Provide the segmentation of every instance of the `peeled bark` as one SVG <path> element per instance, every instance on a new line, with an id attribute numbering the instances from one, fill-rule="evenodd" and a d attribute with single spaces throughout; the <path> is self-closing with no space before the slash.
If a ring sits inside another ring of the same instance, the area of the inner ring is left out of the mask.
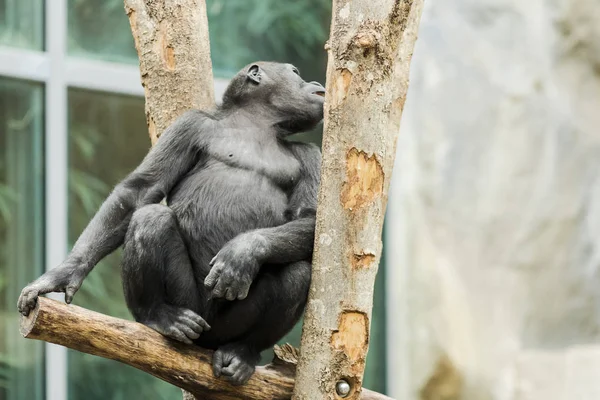
<path id="1" fill-rule="evenodd" d="M 153 145 L 160 135 L 173 121 L 178 116 L 190 108 L 205 109 L 214 106 L 213 79 L 210 51 L 208 25 L 205 0 L 168 1 L 164 0 L 125 0 L 125 9 L 129 19 L 140 62 L 142 84 L 145 90 L 145 105 L 147 122 L 152 143 Z"/>
<path id="2" fill-rule="evenodd" d="M 327 75 L 322 173 L 318 207 L 312 283 L 305 315 L 300 358 L 293 398 L 305 400 L 336 399 L 336 384 L 343 380 L 351 386 L 346 399 L 359 399 L 368 347 L 374 282 L 381 253 L 381 235 L 401 116 L 408 86 L 409 68 L 423 4 L 422 0 L 364 0 L 351 2 L 334 0 Z"/>

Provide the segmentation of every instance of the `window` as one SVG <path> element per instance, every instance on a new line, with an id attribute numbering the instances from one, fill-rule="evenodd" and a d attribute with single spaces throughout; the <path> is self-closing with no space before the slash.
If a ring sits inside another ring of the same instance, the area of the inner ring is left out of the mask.
<path id="1" fill-rule="evenodd" d="M 17 47 L 38 50 L 42 50 L 43 32 L 43 13 L 42 0 L 0 0 L 0 44 Z"/>
<path id="2" fill-rule="evenodd" d="M 79 0 L 68 0 L 68 53 L 74 56 L 98 59 L 109 61 L 128 63 L 138 65 L 138 60 L 127 16 L 124 11 L 124 5 L 123 0 L 107 0 L 101 1 Z"/>
<path id="3" fill-rule="evenodd" d="M 290 2 L 275 0 L 263 0 L 257 3 L 245 0 L 206 0 L 211 44 L 211 54 L 215 76 L 228 77 L 235 73 L 243 66 L 256 60 L 288 62 L 296 65 L 300 70 L 304 78 L 309 81 L 314 80 L 324 81 L 327 57 L 323 44 L 328 37 L 331 12 L 331 0 L 305 0 Z"/>
<path id="4" fill-rule="evenodd" d="M 43 193 L 42 86 L 25 82 L 0 79 L 0 400 L 43 399 L 43 346 L 42 342 L 26 341 L 21 338 L 18 330 L 19 316 L 16 310 L 16 300 L 22 287 L 43 273 Z"/>

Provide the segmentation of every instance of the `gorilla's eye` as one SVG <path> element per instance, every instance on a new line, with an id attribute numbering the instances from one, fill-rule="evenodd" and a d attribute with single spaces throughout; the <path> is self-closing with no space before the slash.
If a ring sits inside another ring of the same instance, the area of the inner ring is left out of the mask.
<path id="1" fill-rule="evenodd" d="M 299 76 L 300 74 L 299 70 L 295 67 L 293 67 L 292 70 L 295 74 Z"/>

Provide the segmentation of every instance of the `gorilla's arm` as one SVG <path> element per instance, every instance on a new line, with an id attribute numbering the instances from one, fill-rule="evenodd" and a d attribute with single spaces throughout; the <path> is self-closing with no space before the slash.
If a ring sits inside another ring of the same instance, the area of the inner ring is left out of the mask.
<path id="1" fill-rule="evenodd" d="M 314 241 L 315 221 L 315 214 L 298 219 L 277 227 L 262 229 L 248 233 L 249 238 L 256 246 L 257 257 L 260 264 L 285 264 L 305 260 L 310 260 L 312 255 Z"/>
<path id="2" fill-rule="evenodd" d="M 226 243 L 211 262 L 211 270 L 205 280 L 205 286 L 212 291 L 214 297 L 225 297 L 229 300 L 242 299 L 247 296 L 249 288 L 261 265 L 266 263 L 273 264 L 282 264 L 311 259 L 313 250 L 318 187 L 320 178 L 321 155 L 319 149 L 314 145 L 299 143 L 291 143 L 292 151 L 301 162 L 302 168 L 302 177 L 291 194 L 288 209 L 289 222 L 279 226 L 254 230 L 243 233 Z"/>
<path id="3" fill-rule="evenodd" d="M 296 143 L 291 143 L 293 152 L 302 165 L 302 177 L 291 194 L 287 214 L 290 222 L 276 227 L 260 229 L 248 232 L 241 235 L 244 239 L 254 243 L 258 258 L 260 263 L 287 263 L 311 259 L 313 250 L 318 188 L 320 179 L 321 154 L 317 146 L 312 144 Z"/>
<path id="4" fill-rule="evenodd" d="M 35 305 L 38 295 L 53 292 L 66 292 L 65 300 L 69 303 L 87 275 L 99 261 L 122 244 L 131 216 L 135 210 L 143 205 L 160 202 L 183 175 L 189 171 L 197 161 L 199 152 L 196 137 L 201 121 L 195 111 L 190 111 L 182 116 L 166 130 L 137 169 L 117 185 L 80 236 L 70 253 L 62 264 L 50 270 L 23 289 L 18 302 L 19 311 L 26 316 Z"/>
<path id="5" fill-rule="evenodd" d="M 167 129 L 139 166 L 117 186 L 105 201 L 97 213 L 80 236 L 75 244 L 70 256 L 80 258 L 86 265 L 81 267 L 91 269 L 104 257 L 123 244 L 124 238 L 131 216 L 135 210 L 145 205 L 159 203 L 179 180 L 196 164 L 199 151 L 194 139 L 197 134 L 197 118 L 192 111 L 185 114 Z"/>

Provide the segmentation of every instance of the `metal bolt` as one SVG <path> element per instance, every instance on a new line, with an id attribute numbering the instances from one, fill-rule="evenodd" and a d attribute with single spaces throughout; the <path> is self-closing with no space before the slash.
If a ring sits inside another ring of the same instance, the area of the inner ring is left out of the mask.
<path id="1" fill-rule="evenodd" d="M 345 380 L 341 380 L 336 383 L 336 391 L 339 396 L 343 398 L 347 397 L 350 392 L 351 388 L 349 383 Z"/>

